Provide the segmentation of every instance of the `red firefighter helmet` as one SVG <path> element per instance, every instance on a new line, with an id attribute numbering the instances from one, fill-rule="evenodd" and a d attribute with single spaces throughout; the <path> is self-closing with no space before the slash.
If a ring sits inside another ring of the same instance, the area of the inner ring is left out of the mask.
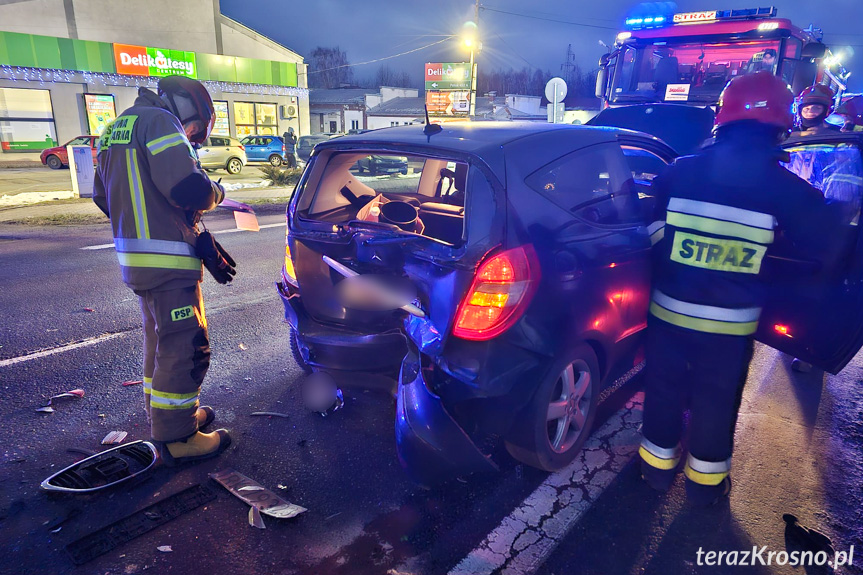
<path id="1" fill-rule="evenodd" d="M 212 97 L 201 82 L 184 76 L 174 75 L 161 78 L 158 84 L 159 95 L 168 100 L 172 108 L 172 112 L 178 117 L 183 124 L 195 120 L 201 120 L 205 127 L 194 134 L 189 138 L 193 143 L 203 144 L 212 131 L 215 119 L 215 112 Z M 174 99 L 176 97 L 183 97 L 190 100 L 194 108 L 195 113 L 181 117 L 177 104 Z"/>
<path id="2" fill-rule="evenodd" d="M 799 95 L 799 108 L 815 104 L 823 105 L 828 115 L 832 111 L 833 107 L 835 94 L 830 88 L 824 85 L 819 84 L 805 88 Z"/>
<path id="3" fill-rule="evenodd" d="M 852 129 L 857 126 L 863 127 L 863 96 L 856 96 L 842 103 L 837 110 L 837 113 L 844 117 L 846 124 L 846 129 Z"/>
<path id="4" fill-rule="evenodd" d="M 733 122 L 750 120 L 775 126 L 784 130 L 790 130 L 793 126 L 794 118 L 792 112 L 793 94 L 784 81 L 767 71 L 761 71 L 755 73 L 734 78 L 726 85 L 719 98 L 719 110 L 716 116 L 715 123 L 717 128 Z"/>

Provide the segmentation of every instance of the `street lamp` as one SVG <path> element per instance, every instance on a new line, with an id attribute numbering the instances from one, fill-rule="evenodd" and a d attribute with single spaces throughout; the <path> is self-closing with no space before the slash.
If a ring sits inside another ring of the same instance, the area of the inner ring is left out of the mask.
<path id="1" fill-rule="evenodd" d="M 475 52 L 481 48 L 481 44 L 477 39 L 477 23 L 470 21 L 464 24 L 463 29 L 463 43 L 470 51 L 470 74 L 469 111 L 469 117 L 473 118 L 475 114 L 476 75 Z"/>

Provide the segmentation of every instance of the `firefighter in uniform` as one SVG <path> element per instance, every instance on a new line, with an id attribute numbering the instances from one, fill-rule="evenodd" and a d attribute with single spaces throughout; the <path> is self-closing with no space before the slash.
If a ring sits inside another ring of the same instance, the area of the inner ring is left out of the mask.
<path id="1" fill-rule="evenodd" d="M 840 127 L 832 125 L 825 120 L 834 111 L 834 92 L 825 85 L 818 84 L 803 89 L 797 99 L 797 124 L 799 131 L 792 134 L 796 135 L 809 136 L 840 131 Z"/>
<path id="2" fill-rule="evenodd" d="M 715 142 L 696 155 L 680 158 L 654 182 L 657 202 L 656 220 L 650 227 L 654 247 L 653 288 L 648 320 L 643 440 L 639 450 L 643 477 L 651 487 L 664 491 L 671 487 L 680 458 L 684 409 L 689 406 L 689 452 L 684 469 L 687 498 L 696 506 L 712 505 L 729 493 L 734 429 L 762 305 L 766 297 L 765 256 L 775 251 L 777 237 L 792 247 L 786 256 L 808 259 L 814 256 L 806 250 L 829 224 L 829 210 L 819 192 L 780 165 L 781 154 L 778 145 L 793 127 L 792 94 L 782 81 L 766 71 L 734 78 L 722 93 L 716 121 Z"/>
<path id="3" fill-rule="evenodd" d="M 171 465 L 217 455 L 230 444 L 230 435 L 223 428 L 207 434 L 200 430 L 211 423 L 215 412 L 209 407 L 199 405 L 199 390 L 209 366 L 210 351 L 207 324 L 200 287 L 202 279 L 201 241 L 196 229 L 201 212 L 212 209 L 224 199 L 224 189 L 204 174 L 191 143 L 201 143 L 208 137 L 214 122 L 214 105 L 205 87 L 198 81 L 179 76 L 161 78 L 157 93 L 142 87 L 133 106 L 121 114 L 101 137 L 94 191 L 94 202 L 111 220 L 115 246 L 124 282 L 139 296 L 144 332 L 144 399 L 152 436 L 165 463 Z M 224 284 L 235 273 L 229 255 L 213 267 L 205 258 L 208 269 L 222 272 L 216 279 Z"/>

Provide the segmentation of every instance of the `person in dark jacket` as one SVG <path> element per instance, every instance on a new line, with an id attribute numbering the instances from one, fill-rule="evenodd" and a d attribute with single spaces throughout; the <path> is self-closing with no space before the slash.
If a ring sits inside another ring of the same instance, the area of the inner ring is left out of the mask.
<path id="1" fill-rule="evenodd" d="M 784 248 L 783 256 L 810 260 L 821 251 L 816 243 L 833 224 L 832 213 L 817 190 L 781 166 L 779 144 L 792 128 L 792 94 L 783 81 L 765 71 L 732 79 L 721 95 L 714 143 L 693 156 L 681 157 L 653 183 L 657 201 L 656 221 L 650 227 L 654 244 L 653 289 L 648 320 L 643 440 L 639 450 L 643 477 L 653 489 L 669 489 L 680 460 L 684 408 L 688 402 L 690 443 L 684 471 L 688 499 L 697 506 L 710 505 L 729 493 L 734 427 L 753 348 L 753 338 L 767 294 L 765 257 Z"/>
<path id="2" fill-rule="evenodd" d="M 285 155 L 289 168 L 296 168 L 298 164 L 296 150 L 297 139 L 293 127 L 289 127 L 288 131 L 284 132 L 283 137 L 285 148 Z"/>

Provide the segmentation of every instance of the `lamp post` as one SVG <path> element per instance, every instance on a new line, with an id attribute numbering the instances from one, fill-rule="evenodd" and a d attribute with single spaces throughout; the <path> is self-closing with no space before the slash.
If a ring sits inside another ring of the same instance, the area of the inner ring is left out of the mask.
<path id="1" fill-rule="evenodd" d="M 469 117 L 473 118 L 475 115 L 475 107 L 477 76 L 476 51 L 481 49 L 481 45 L 477 39 L 477 27 L 476 20 L 478 20 L 478 0 L 477 1 L 475 12 L 475 21 L 471 22 L 466 22 L 463 27 L 463 41 L 465 45 L 470 51 L 470 62 L 469 66 L 470 74 L 469 107 Z"/>

